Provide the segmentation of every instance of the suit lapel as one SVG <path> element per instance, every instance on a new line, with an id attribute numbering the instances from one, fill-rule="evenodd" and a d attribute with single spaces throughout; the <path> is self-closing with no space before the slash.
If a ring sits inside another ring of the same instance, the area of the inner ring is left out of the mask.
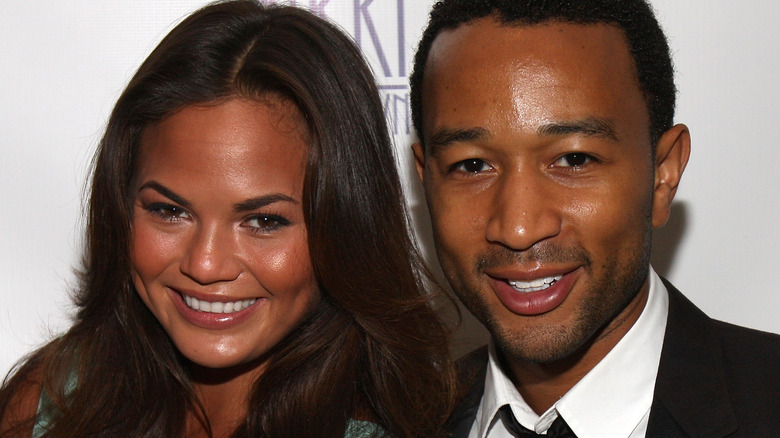
<path id="1" fill-rule="evenodd" d="M 674 437 L 683 436 L 722 437 L 734 432 L 737 426 L 736 418 L 726 391 L 727 387 L 720 345 L 712 321 L 664 279 L 664 283 L 669 293 L 669 314 L 647 433 L 647 437 Z"/>

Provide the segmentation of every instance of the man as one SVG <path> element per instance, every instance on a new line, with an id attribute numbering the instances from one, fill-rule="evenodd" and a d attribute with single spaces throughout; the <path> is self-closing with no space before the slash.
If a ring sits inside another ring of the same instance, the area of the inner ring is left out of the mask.
<path id="1" fill-rule="evenodd" d="M 435 5 L 418 51 L 411 80 L 413 118 L 420 140 L 413 148 L 431 214 L 437 252 L 448 281 L 468 309 L 491 331 L 493 343 L 462 360 L 462 377 L 468 393 L 450 420 L 456 437 L 559 436 L 595 437 L 780 436 L 780 337 L 710 320 L 648 266 L 652 229 L 664 225 L 691 148 L 687 126 L 673 124 L 675 89 L 668 44 L 650 8 L 643 0 L 445 0 Z"/>

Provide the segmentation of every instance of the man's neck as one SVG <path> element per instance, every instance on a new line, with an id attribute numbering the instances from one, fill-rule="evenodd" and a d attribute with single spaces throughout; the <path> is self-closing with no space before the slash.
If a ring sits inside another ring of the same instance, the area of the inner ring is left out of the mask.
<path id="1" fill-rule="evenodd" d="M 584 345 L 574 353 L 554 362 L 546 363 L 530 362 L 509 357 L 500 352 L 500 356 L 504 367 L 508 370 L 513 382 L 528 405 L 539 415 L 545 412 L 562 397 L 606 356 L 632 327 L 641 314 L 647 302 L 648 288 L 646 284 L 633 300 L 606 326 L 599 331 Z"/>

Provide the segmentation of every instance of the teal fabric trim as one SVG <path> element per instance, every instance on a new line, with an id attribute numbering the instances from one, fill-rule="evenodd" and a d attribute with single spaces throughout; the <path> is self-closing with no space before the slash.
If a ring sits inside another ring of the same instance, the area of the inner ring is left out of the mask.
<path id="1" fill-rule="evenodd" d="M 377 424 L 369 422 L 350 419 L 347 425 L 344 436 L 346 438 L 390 438 L 390 436 L 382 427 Z M 31 438 L 41 438 L 48 429 L 48 426 L 53 419 L 54 405 L 46 394 L 42 394 L 39 404 L 38 413 Z"/>
<path id="2" fill-rule="evenodd" d="M 48 430 L 49 425 L 53 422 L 57 412 L 56 407 L 46 392 L 42 389 L 35 421 L 32 434 L 32 438 L 41 438 Z M 366 421 L 356 420 L 350 419 L 345 430 L 344 438 L 391 438 L 389 434 L 378 424 Z M 77 379 L 74 373 L 66 384 L 65 392 L 66 396 L 72 392 L 76 387 Z"/>
<path id="3" fill-rule="evenodd" d="M 44 389 L 42 388 L 32 434 L 32 438 L 40 438 L 48 431 L 49 425 L 53 422 L 57 412 L 56 407 Z M 65 396 L 69 395 L 76 387 L 77 381 L 77 377 L 75 373 L 72 373 L 65 385 Z"/>
<path id="4" fill-rule="evenodd" d="M 390 438 L 391 436 L 378 424 L 370 422 L 350 419 L 347 424 L 344 437 L 347 438 Z"/>
<path id="5" fill-rule="evenodd" d="M 40 438 L 47 430 L 48 426 L 53 419 L 54 405 L 43 389 L 39 401 L 35 423 L 33 429 L 32 438 Z"/>

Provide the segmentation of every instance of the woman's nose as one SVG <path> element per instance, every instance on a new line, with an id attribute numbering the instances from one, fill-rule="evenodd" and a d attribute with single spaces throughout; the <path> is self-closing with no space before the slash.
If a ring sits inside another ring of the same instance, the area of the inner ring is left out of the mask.
<path id="1" fill-rule="evenodd" d="M 206 225 L 199 225 L 197 230 L 188 243 L 184 256 L 180 264 L 180 271 L 200 284 L 208 284 L 225 281 L 231 281 L 237 279 L 241 272 L 241 266 L 237 258 L 236 247 L 232 233 L 221 229 L 216 223 Z"/>

